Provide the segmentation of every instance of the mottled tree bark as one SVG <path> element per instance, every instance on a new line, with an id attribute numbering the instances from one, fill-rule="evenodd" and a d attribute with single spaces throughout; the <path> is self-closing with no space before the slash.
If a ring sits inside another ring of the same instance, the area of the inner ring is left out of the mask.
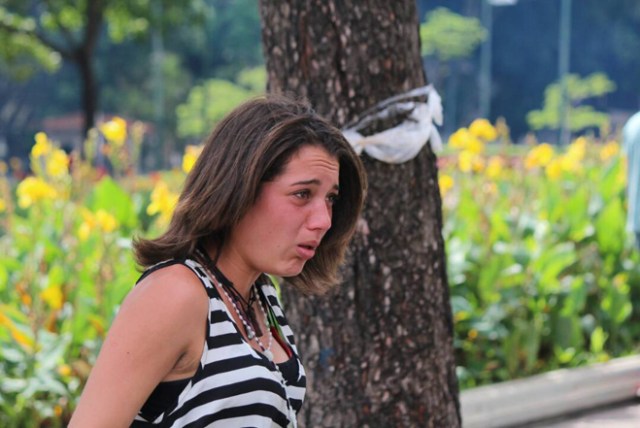
<path id="1" fill-rule="evenodd" d="M 307 369 L 309 389 L 299 423 L 308 427 L 385 427 L 410 426 L 447 428 L 460 426 L 459 407 L 452 338 L 452 323 L 442 235 L 441 201 L 437 184 L 436 158 L 427 144 L 416 158 L 400 165 L 390 165 L 363 156 L 369 180 L 369 189 L 362 224 L 352 244 L 342 274 L 344 283 L 325 297 L 305 298 L 284 287 L 287 314 L 298 335 L 299 346 Z M 415 0 L 261 0 L 261 10 L 264 48 L 271 92 L 287 93 L 308 98 L 316 110 L 339 126 L 343 126 L 383 99 L 423 85 L 426 81 L 421 62 Z"/>

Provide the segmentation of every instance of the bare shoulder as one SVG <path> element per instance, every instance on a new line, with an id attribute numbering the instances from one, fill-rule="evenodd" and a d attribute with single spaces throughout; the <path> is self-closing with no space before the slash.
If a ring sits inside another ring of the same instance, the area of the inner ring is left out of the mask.
<path id="1" fill-rule="evenodd" d="M 141 334 L 161 335 L 166 341 L 164 347 L 168 344 L 180 355 L 195 343 L 201 343 L 204 333 L 203 328 L 207 318 L 209 300 L 204 286 L 198 276 L 186 266 L 179 264 L 175 264 L 152 272 L 133 288 L 124 301 L 116 318 L 116 324 L 125 324 L 124 331 L 127 335 L 131 334 L 131 329 L 137 330 Z"/>
<path id="2" fill-rule="evenodd" d="M 206 311 L 208 303 L 207 294 L 204 286 L 201 281 L 191 269 L 181 264 L 175 264 L 157 270 L 151 273 L 135 286 L 123 303 L 123 309 L 128 305 L 141 306 L 153 306 L 170 313 L 176 312 L 181 313 L 183 309 L 195 309 L 199 307 Z"/>
<path id="3" fill-rule="evenodd" d="M 174 374 L 185 376 L 187 368 L 193 372 L 193 367 L 181 367 L 182 371 L 176 371 L 179 361 L 197 361 L 201 354 L 204 341 L 208 302 L 206 290 L 197 275 L 185 266 L 177 264 L 153 271 L 133 288 L 126 298 L 114 320 L 89 378 L 70 426 L 99 426 L 96 421 L 109 421 L 109 426 L 128 426 L 158 383 Z"/>

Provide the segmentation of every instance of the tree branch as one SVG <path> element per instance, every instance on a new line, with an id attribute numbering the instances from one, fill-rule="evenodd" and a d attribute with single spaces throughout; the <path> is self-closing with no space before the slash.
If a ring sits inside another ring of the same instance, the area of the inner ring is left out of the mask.
<path id="1" fill-rule="evenodd" d="M 38 28 L 37 28 L 34 23 L 33 28 L 27 28 L 31 26 L 22 26 L 9 23 L 5 20 L 0 20 L 0 31 L 5 31 L 11 34 L 22 34 L 31 37 L 52 50 L 57 52 L 65 58 L 72 58 L 72 50 L 67 49 L 50 39 Z"/>
<path id="2" fill-rule="evenodd" d="M 44 0 L 47 7 L 51 12 L 57 26 L 60 30 L 64 38 L 69 45 L 69 51 L 71 51 L 79 45 L 79 44 L 75 38 L 72 33 L 61 21 L 58 13 L 53 13 L 55 6 L 51 0 Z"/>

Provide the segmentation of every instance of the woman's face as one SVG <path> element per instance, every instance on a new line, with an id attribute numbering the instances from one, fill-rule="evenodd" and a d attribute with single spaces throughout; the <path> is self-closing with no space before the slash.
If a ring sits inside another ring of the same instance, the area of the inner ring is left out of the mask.
<path id="1" fill-rule="evenodd" d="M 241 269 L 244 273 L 257 275 L 263 272 L 285 277 L 294 276 L 301 272 L 306 262 L 311 259 L 324 236 L 331 226 L 332 206 L 338 195 L 339 175 L 339 161 L 320 146 L 306 145 L 292 155 L 281 174 L 271 181 L 263 183 L 257 201 L 234 228 L 222 252 L 220 262 L 223 258 L 233 263 L 233 270 Z"/>

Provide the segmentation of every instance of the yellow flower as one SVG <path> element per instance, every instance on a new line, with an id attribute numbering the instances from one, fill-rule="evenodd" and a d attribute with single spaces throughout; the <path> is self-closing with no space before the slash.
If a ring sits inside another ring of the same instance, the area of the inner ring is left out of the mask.
<path id="1" fill-rule="evenodd" d="M 477 154 L 469 150 L 463 150 L 458 156 L 458 163 L 459 169 L 463 172 L 482 172 L 484 168 L 484 159 Z"/>
<path id="2" fill-rule="evenodd" d="M 117 221 L 114 216 L 102 209 L 100 209 L 96 212 L 95 219 L 97 223 L 104 232 L 108 233 L 112 232 L 116 229 L 118 225 Z"/>
<path id="3" fill-rule="evenodd" d="M 573 152 L 574 153 L 568 152 L 564 156 L 560 157 L 561 166 L 563 171 L 574 173 L 578 172 L 582 170 L 582 166 L 580 162 L 582 158 L 579 157 L 579 153 Z"/>
<path id="4" fill-rule="evenodd" d="M 498 178 L 501 174 L 504 166 L 504 160 L 499 156 L 492 156 L 489 160 L 486 170 L 486 174 L 488 178 L 494 179 Z"/>
<path id="5" fill-rule="evenodd" d="M 1 198 L 0 199 L 0 213 L 4 212 L 6 209 L 6 205 L 5 201 Z"/>
<path id="6" fill-rule="evenodd" d="M 44 290 L 40 293 L 40 297 L 48 304 L 51 309 L 57 310 L 61 309 L 64 301 L 64 297 L 62 292 L 60 286 L 55 285 L 51 285 Z"/>
<path id="7" fill-rule="evenodd" d="M 495 128 L 487 119 L 479 118 L 472 122 L 469 128 L 470 133 L 476 137 L 481 139 L 485 141 L 492 141 L 496 139 L 498 135 Z"/>
<path id="8" fill-rule="evenodd" d="M 151 194 L 151 203 L 147 208 L 147 212 L 149 215 L 160 214 L 160 219 L 164 224 L 170 219 L 178 199 L 178 195 L 170 191 L 166 183 L 160 181 L 155 186 Z"/>
<path id="9" fill-rule="evenodd" d="M 626 286 L 628 283 L 628 277 L 629 277 L 628 273 L 627 273 L 622 272 L 615 275 L 612 282 L 615 287 L 618 288 Z"/>
<path id="10" fill-rule="evenodd" d="M 28 307 L 31 306 L 32 300 L 31 296 L 29 294 L 23 293 L 20 295 L 20 299 L 23 304 Z"/>
<path id="11" fill-rule="evenodd" d="M 474 135 L 466 128 L 460 128 L 454 133 L 450 136 L 449 140 L 449 144 L 454 148 L 463 150 L 478 154 L 482 153 L 484 150 L 484 143 L 478 138 Z"/>
<path id="12" fill-rule="evenodd" d="M 621 162 L 621 166 L 618 170 L 618 172 L 616 176 L 616 183 L 622 187 L 626 187 L 628 183 L 627 182 L 627 177 L 628 163 L 625 158 L 622 158 L 626 161 Z"/>
<path id="13" fill-rule="evenodd" d="M 578 137 L 570 144 L 567 151 L 566 156 L 571 158 L 577 162 L 583 159 L 585 155 L 586 151 L 587 139 L 584 137 Z"/>
<path id="14" fill-rule="evenodd" d="M 473 159 L 475 155 L 470 152 L 465 150 L 459 153 L 458 157 L 458 161 L 459 169 L 463 172 L 471 172 L 473 167 Z"/>
<path id="15" fill-rule="evenodd" d="M 470 318 L 470 316 L 469 312 L 465 311 L 460 311 L 455 313 L 454 318 L 455 322 L 463 321 Z"/>
<path id="16" fill-rule="evenodd" d="M 66 377 L 70 376 L 72 374 L 72 370 L 70 366 L 67 364 L 63 364 L 59 366 L 57 371 L 61 376 Z"/>
<path id="17" fill-rule="evenodd" d="M 28 350 L 32 350 L 34 343 L 33 339 L 26 334 L 18 328 L 15 324 L 10 318 L 3 314 L 2 310 L 0 310 L 0 325 L 5 325 L 9 330 L 14 340 L 24 348 Z"/>
<path id="18" fill-rule="evenodd" d="M 615 141 L 610 141 L 603 145 L 600 151 L 600 158 L 602 161 L 606 161 L 618 155 L 620 151 L 620 145 Z"/>
<path id="19" fill-rule="evenodd" d="M 49 175 L 53 177 L 59 177 L 64 175 L 68 173 L 69 159 L 67 155 L 63 150 L 59 149 L 54 149 L 52 153 L 48 157 L 46 163 L 46 170 Z"/>
<path id="20" fill-rule="evenodd" d="M 448 142 L 451 147 L 458 149 L 464 149 L 466 142 L 469 137 L 469 132 L 467 128 L 460 128 L 450 136 Z"/>
<path id="21" fill-rule="evenodd" d="M 485 167 L 485 162 L 483 157 L 475 155 L 472 159 L 472 167 L 473 171 L 479 173 L 483 171 Z"/>
<path id="22" fill-rule="evenodd" d="M 444 197 L 454 185 L 454 181 L 452 177 L 449 175 L 445 174 L 441 174 L 439 177 L 438 182 L 442 198 L 443 197 Z"/>
<path id="23" fill-rule="evenodd" d="M 542 143 L 535 146 L 528 152 L 525 158 L 525 167 L 528 169 L 532 169 L 538 167 L 543 167 L 547 165 L 552 159 L 554 155 L 554 149 L 550 144 L 546 143 Z"/>
<path id="24" fill-rule="evenodd" d="M 553 180 L 556 180 L 561 177 L 563 169 L 562 165 L 562 161 L 559 157 L 551 160 L 547 165 L 545 169 L 545 174 L 546 172 L 547 177 Z"/>
<path id="25" fill-rule="evenodd" d="M 468 333 L 468 338 L 471 340 L 475 340 L 478 336 L 478 330 L 474 329 L 470 329 Z"/>
<path id="26" fill-rule="evenodd" d="M 27 177 L 19 183 L 16 191 L 18 198 L 18 205 L 22 208 L 27 208 L 41 200 L 52 199 L 57 197 L 57 192 L 53 187 L 41 179 L 36 177 Z"/>
<path id="27" fill-rule="evenodd" d="M 118 223 L 114 216 L 103 209 L 99 209 L 95 214 L 86 208 L 82 208 L 81 213 L 83 221 L 78 230 L 78 238 L 82 241 L 86 241 L 89 237 L 92 231 L 97 228 L 106 233 L 112 232 L 117 229 Z"/>
<path id="28" fill-rule="evenodd" d="M 115 116 L 109 121 L 105 123 L 100 126 L 100 130 L 108 141 L 119 147 L 123 145 L 127 137 L 127 122 L 123 118 Z"/>
<path id="29" fill-rule="evenodd" d="M 465 150 L 469 151 L 475 154 L 481 154 L 484 150 L 484 144 L 481 139 L 474 137 L 476 136 L 470 136 L 472 137 L 468 139 L 466 143 Z"/>
<path id="30" fill-rule="evenodd" d="M 43 132 L 38 132 L 35 137 L 36 144 L 32 147 L 31 154 L 34 158 L 36 158 L 44 156 L 50 152 L 52 148 L 52 145 L 46 134 Z"/>
<path id="31" fill-rule="evenodd" d="M 87 240 L 89 237 L 92 229 L 90 225 L 86 222 L 83 222 L 80 226 L 78 230 L 78 236 L 79 240 L 83 242 Z"/>
<path id="32" fill-rule="evenodd" d="M 24 348 L 28 350 L 32 350 L 34 343 L 33 339 L 26 334 L 20 330 L 16 328 L 11 329 L 11 333 L 14 340 Z"/>
<path id="33" fill-rule="evenodd" d="M 89 322 L 99 335 L 103 336 L 105 333 L 105 327 L 104 322 L 101 317 L 99 317 L 95 315 L 90 315 L 88 320 Z"/>
<path id="34" fill-rule="evenodd" d="M 188 145 L 185 149 L 185 153 L 183 157 L 182 168 L 185 173 L 189 173 L 193 167 L 203 148 L 203 146 Z"/>

